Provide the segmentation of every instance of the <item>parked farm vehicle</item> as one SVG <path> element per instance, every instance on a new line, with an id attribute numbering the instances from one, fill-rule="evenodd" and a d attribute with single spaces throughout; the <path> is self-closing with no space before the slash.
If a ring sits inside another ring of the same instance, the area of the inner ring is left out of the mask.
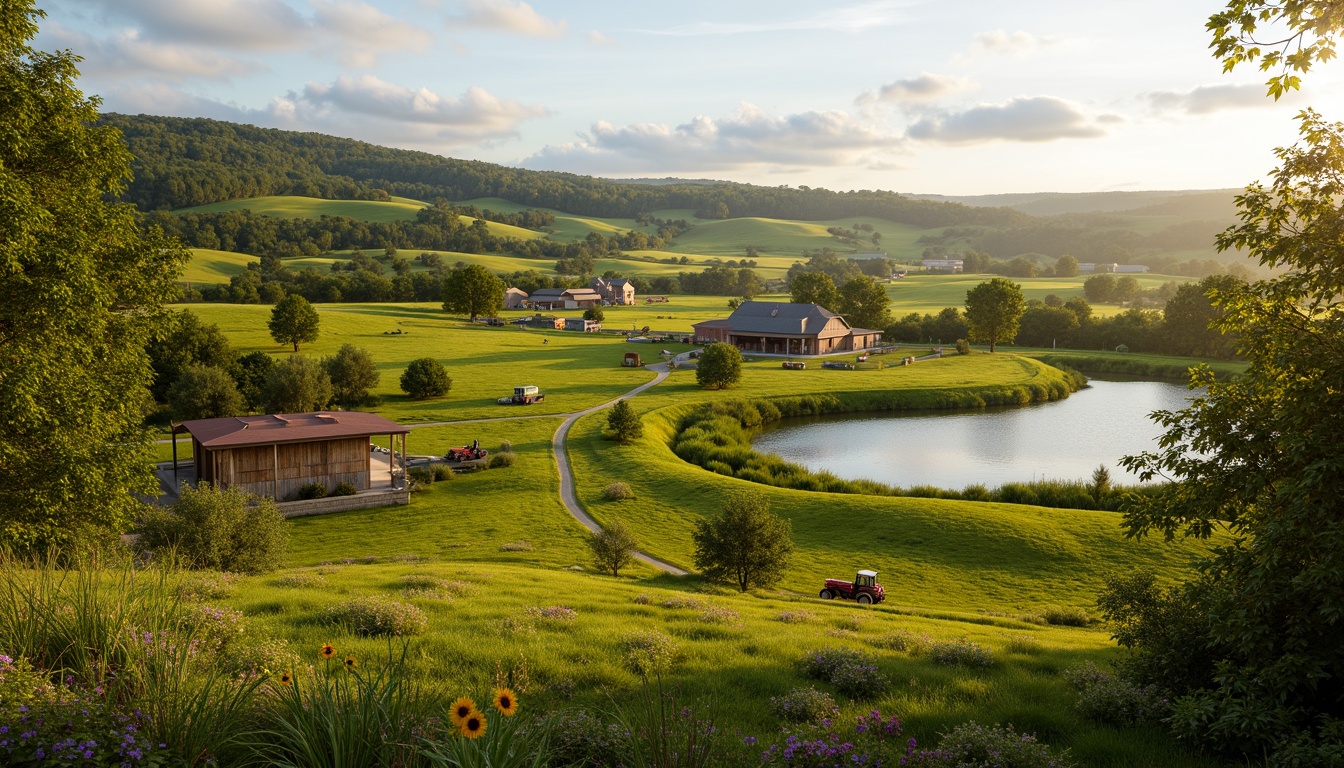
<path id="1" fill-rule="evenodd" d="M 786 361 L 781 364 L 783 369 L 791 369 L 800 370 L 806 368 L 806 363 L 801 361 Z"/>
<path id="2" fill-rule="evenodd" d="M 516 387 L 512 396 L 499 398 L 497 402 L 502 405 L 529 405 L 542 402 L 545 395 L 540 393 L 538 387 L 529 385 Z"/>
<path id="3" fill-rule="evenodd" d="M 488 459 L 488 451 L 480 447 L 479 440 L 474 440 L 472 444 L 459 448 L 450 448 L 443 458 L 444 462 L 452 464 L 462 464 L 483 461 Z"/>
<path id="4" fill-rule="evenodd" d="M 836 369 L 853 370 L 855 365 L 846 361 L 827 361 L 822 363 L 823 368 Z"/>
<path id="5" fill-rule="evenodd" d="M 862 604 L 882 603 L 885 599 L 885 590 L 877 581 L 877 572 L 869 570 L 859 570 L 853 582 L 834 579 L 826 579 L 824 587 L 818 595 L 823 599 L 852 599 Z"/>
<path id="6" fill-rule="evenodd" d="M 641 367 L 643 364 L 639 353 L 633 352 L 629 352 L 625 354 L 621 364 L 624 367 Z"/>

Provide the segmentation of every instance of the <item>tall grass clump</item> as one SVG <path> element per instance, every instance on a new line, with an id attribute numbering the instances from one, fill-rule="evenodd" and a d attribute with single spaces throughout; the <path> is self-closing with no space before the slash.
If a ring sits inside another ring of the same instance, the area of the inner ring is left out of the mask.
<path id="1" fill-rule="evenodd" d="M 423 611 L 416 606 L 379 596 L 369 596 L 353 599 L 328 608 L 326 615 L 329 622 L 342 626 L 354 634 L 365 637 L 394 636 L 407 636 L 421 634 L 427 629 L 428 621 Z"/>
<path id="2" fill-rule="evenodd" d="M 825 648 L 808 653 L 804 658 L 802 665 L 804 673 L 809 677 L 831 684 L 839 693 L 854 699 L 864 699 L 873 698 L 885 693 L 889 685 L 889 679 L 879 671 L 871 657 L 861 652 L 842 648 Z"/>

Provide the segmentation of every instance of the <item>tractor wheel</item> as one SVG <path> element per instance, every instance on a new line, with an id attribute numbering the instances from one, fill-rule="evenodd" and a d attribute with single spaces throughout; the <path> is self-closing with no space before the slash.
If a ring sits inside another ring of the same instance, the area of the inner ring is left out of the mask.
<path id="1" fill-rule="evenodd" d="M 821 599 L 829 600 L 834 598 L 834 593 L 829 589 L 823 589 L 819 594 Z"/>
<path id="2" fill-rule="evenodd" d="M 865 593 L 858 595 L 857 600 L 858 603 L 867 605 L 872 603 L 872 597 L 868 594 Z"/>

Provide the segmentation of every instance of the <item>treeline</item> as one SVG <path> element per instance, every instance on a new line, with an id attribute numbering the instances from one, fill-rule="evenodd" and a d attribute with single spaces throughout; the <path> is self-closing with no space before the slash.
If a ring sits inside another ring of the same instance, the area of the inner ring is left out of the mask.
<path id="1" fill-rule="evenodd" d="M 146 210 L 172 209 L 262 195 L 297 194 L 331 198 L 378 199 L 391 194 L 427 200 L 499 197 L 529 206 L 551 208 L 585 215 L 627 218 L 665 208 L 713 209 L 729 217 L 754 216 L 806 220 L 876 217 L 923 227 L 969 224 L 1003 227 L 1026 223 L 1031 217 L 1007 208 L 977 208 L 954 203 L 915 200 L 890 192 L 868 190 L 845 192 L 809 188 L 767 187 L 730 183 L 653 185 L 613 181 L 558 172 L 539 172 L 374 145 L 349 139 L 257 127 L 199 118 L 106 114 L 102 121 L 120 128 L 133 155 L 134 179 L 122 198 Z"/>

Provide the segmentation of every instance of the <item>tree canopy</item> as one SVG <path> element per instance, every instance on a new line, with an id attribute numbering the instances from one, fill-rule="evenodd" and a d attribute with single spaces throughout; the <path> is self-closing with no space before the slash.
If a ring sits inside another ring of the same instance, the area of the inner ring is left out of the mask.
<path id="1" fill-rule="evenodd" d="M 792 303 L 815 304 L 832 311 L 838 311 L 841 303 L 840 295 L 831 276 L 823 272 L 816 271 L 797 274 L 790 279 L 789 286 Z"/>
<path id="2" fill-rule="evenodd" d="M 698 520 L 693 537 L 695 545 L 694 564 L 708 579 L 731 582 L 744 592 L 753 587 L 768 587 L 778 582 L 787 568 L 792 552 L 791 523 L 770 511 L 766 497 L 754 491 L 740 491 L 729 496 L 719 516 Z"/>
<path id="3" fill-rule="evenodd" d="M 729 388 L 741 380 L 742 357 L 740 351 L 732 345 L 723 343 L 715 343 L 707 347 L 697 362 L 696 379 L 699 386 L 717 389 Z"/>
<path id="4" fill-rule="evenodd" d="M 1016 337 L 1020 319 L 1025 309 L 1025 301 L 1019 285 L 1004 278 L 993 278 L 967 291 L 965 314 L 971 340 L 988 342 L 993 353 L 997 342 L 1010 341 Z"/>
<path id="5" fill-rule="evenodd" d="M 162 318 L 157 308 L 177 291 L 174 284 L 187 254 L 156 231 L 141 231 L 132 206 L 107 202 L 125 191 L 131 159 L 118 129 L 98 124 L 98 100 L 86 97 L 77 86 L 76 56 L 68 52 L 46 53 L 30 47 L 42 15 L 29 0 L 0 3 L 0 220 L 0 540 L 19 551 L 70 549 L 113 539 L 143 507 L 134 495 L 156 491 L 148 436 L 141 426 L 153 373 L 144 347 Z"/>
<path id="6" fill-rule="evenodd" d="M 320 319 L 317 312 L 304 297 L 297 295 L 288 295 L 274 307 L 268 326 L 272 337 L 277 343 L 292 344 L 293 351 L 298 352 L 302 342 L 315 342 L 319 336 Z"/>
<path id="7" fill-rule="evenodd" d="M 870 276 L 862 275 L 845 283 L 840 290 L 840 305 L 839 312 L 852 327 L 875 329 L 885 329 L 891 321 L 889 306 L 890 302 L 885 287 L 879 284 Z"/>
<path id="8" fill-rule="evenodd" d="M 451 271 L 443 281 L 442 296 L 444 310 L 468 314 L 471 320 L 481 315 L 495 316 L 504 308 L 505 286 L 501 279 L 484 267 L 473 264 Z"/>

